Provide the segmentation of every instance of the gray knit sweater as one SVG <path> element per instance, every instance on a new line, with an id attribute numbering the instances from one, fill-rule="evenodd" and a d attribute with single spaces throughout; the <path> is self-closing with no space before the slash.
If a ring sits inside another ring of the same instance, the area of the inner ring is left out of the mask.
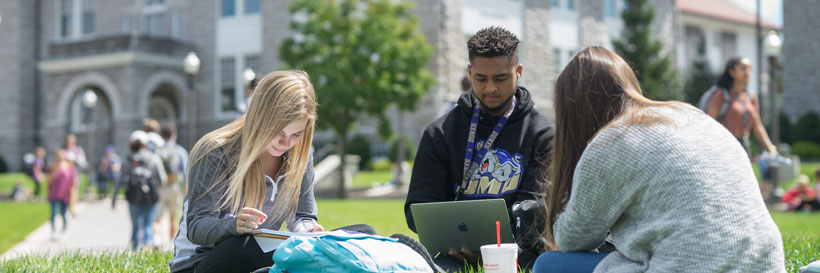
<path id="1" fill-rule="evenodd" d="M 767 210 L 761 197 L 751 165 L 742 147 L 726 129 L 703 113 L 692 107 L 677 110 L 664 107 L 654 107 L 649 110 L 672 119 L 674 124 L 657 124 L 645 126 L 623 127 L 624 118 L 601 130 L 589 144 L 577 164 L 573 179 L 572 191 L 567 206 L 554 225 L 554 234 L 557 245 L 563 251 L 588 251 L 601 244 L 610 230 L 617 251 L 611 253 L 597 266 L 594 272 L 785 272 L 783 246 L 780 233 Z"/>

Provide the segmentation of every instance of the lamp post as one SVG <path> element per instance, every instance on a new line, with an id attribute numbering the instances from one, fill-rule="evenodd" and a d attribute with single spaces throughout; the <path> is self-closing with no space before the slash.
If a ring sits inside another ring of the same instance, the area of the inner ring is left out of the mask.
<path id="1" fill-rule="evenodd" d="M 196 132 L 197 98 L 197 92 L 195 88 L 195 84 L 196 76 L 200 69 L 200 61 L 195 52 L 191 51 L 186 56 L 183 63 L 183 68 L 188 77 L 189 100 L 188 107 L 189 111 L 187 137 L 189 147 L 193 147 L 196 141 Z"/>
<path id="2" fill-rule="evenodd" d="M 97 103 L 97 96 L 92 89 L 86 89 L 82 98 L 82 102 L 86 109 L 86 122 L 87 126 L 88 142 L 87 149 L 88 147 L 87 160 L 89 165 L 87 177 L 88 177 L 88 182 L 86 185 L 84 190 L 86 194 L 90 193 L 91 185 L 95 180 L 94 174 L 95 158 L 95 144 L 94 146 L 95 131 L 94 110 Z"/>
<path id="3" fill-rule="evenodd" d="M 780 54 L 782 44 L 781 40 L 775 31 L 770 31 L 767 35 L 764 41 L 764 46 L 767 57 L 768 55 L 769 63 L 770 82 L 769 89 L 770 111 L 771 112 L 770 119 L 770 123 L 772 127 L 772 139 L 775 144 L 780 144 L 780 130 L 779 113 L 777 105 L 777 96 L 779 89 L 779 85 L 777 82 L 777 77 L 776 73 L 778 65 L 778 57 Z"/>

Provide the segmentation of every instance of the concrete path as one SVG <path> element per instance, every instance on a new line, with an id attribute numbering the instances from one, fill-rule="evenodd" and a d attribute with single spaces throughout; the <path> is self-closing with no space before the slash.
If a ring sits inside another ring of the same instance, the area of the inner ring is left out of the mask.
<path id="1" fill-rule="evenodd" d="M 87 201 L 78 203 L 75 216 L 68 216 L 68 228 L 65 233 L 59 232 L 56 240 L 52 234 L 50 222 L 46 222 L 31 233 L 22 241 L 4 253 L 0 257 L 0 261 L 24 255 L 39 254 L 45 254 L 49 255 L 61 252 L 78 250 L 90 252 L 113 251 L 122 251 L 128 249 L 131 231 L 131 222 L 128 209 L 128 203 L 124 200 L 118 200 L 116 209 L 112 210 L 110 199 L 102 200 Z M 168 235 L 169 231 L 167 216 L 162 218 L 159 232 L 155 231 L 154 242 L 160 242 L 161 250 L 172 250 L 172 243 Z M 56 225 L 58 230 L 62 230 L 62 220 L 57 216 Z"/>

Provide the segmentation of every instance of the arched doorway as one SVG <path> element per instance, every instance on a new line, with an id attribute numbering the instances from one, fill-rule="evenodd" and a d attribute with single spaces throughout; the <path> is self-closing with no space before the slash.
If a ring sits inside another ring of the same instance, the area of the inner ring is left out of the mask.
<path id="1" fill-rule="evenodd" d="M 76 135 L 78 145 L 84 148 L 88 162 L 95 166 L 106 146 L 114 143 L 113 134 L 113 116 L 111 102 L 99 86 L 90 85 L 81 87 L 75 91 L 71 98 L 68 110 L 69 123 L 68 124 L 68 133 Z M 85 103 L 83 97 L 89 91 L 96 95 L 96 100 L 93 105 Z"/>
<path id="2" fill-rule="evenodd" d="M 180 109 L 180 99 L 176 96 L 179 92 L 173 85 L 166 83 L 161 83 L 152 91 L 149 99 L 147 112 L 149 118 L 157 120 L 160 124 L 164 124 L 168 123 L 177 124 L 179 123 L 181 114 Z"/>

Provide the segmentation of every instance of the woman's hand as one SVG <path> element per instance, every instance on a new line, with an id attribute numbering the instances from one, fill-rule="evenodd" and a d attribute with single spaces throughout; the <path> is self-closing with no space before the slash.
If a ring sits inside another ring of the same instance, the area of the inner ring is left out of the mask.
<path id="1" fill-rule="evenodd" d="M 323 226 L 318 223 L 315 223 L 312 232 L 317 232 L 324 231 L 324 230 Z"/>
<path id="2" fill-rule="evenodd" d="M 256 209 L 248 207 L 245 207 L 241 209 L 236 218 L 236 230 L 238 234 L 248 233 L 256 229 L 266 220 L 267 216 L 266 214 Z"/>

